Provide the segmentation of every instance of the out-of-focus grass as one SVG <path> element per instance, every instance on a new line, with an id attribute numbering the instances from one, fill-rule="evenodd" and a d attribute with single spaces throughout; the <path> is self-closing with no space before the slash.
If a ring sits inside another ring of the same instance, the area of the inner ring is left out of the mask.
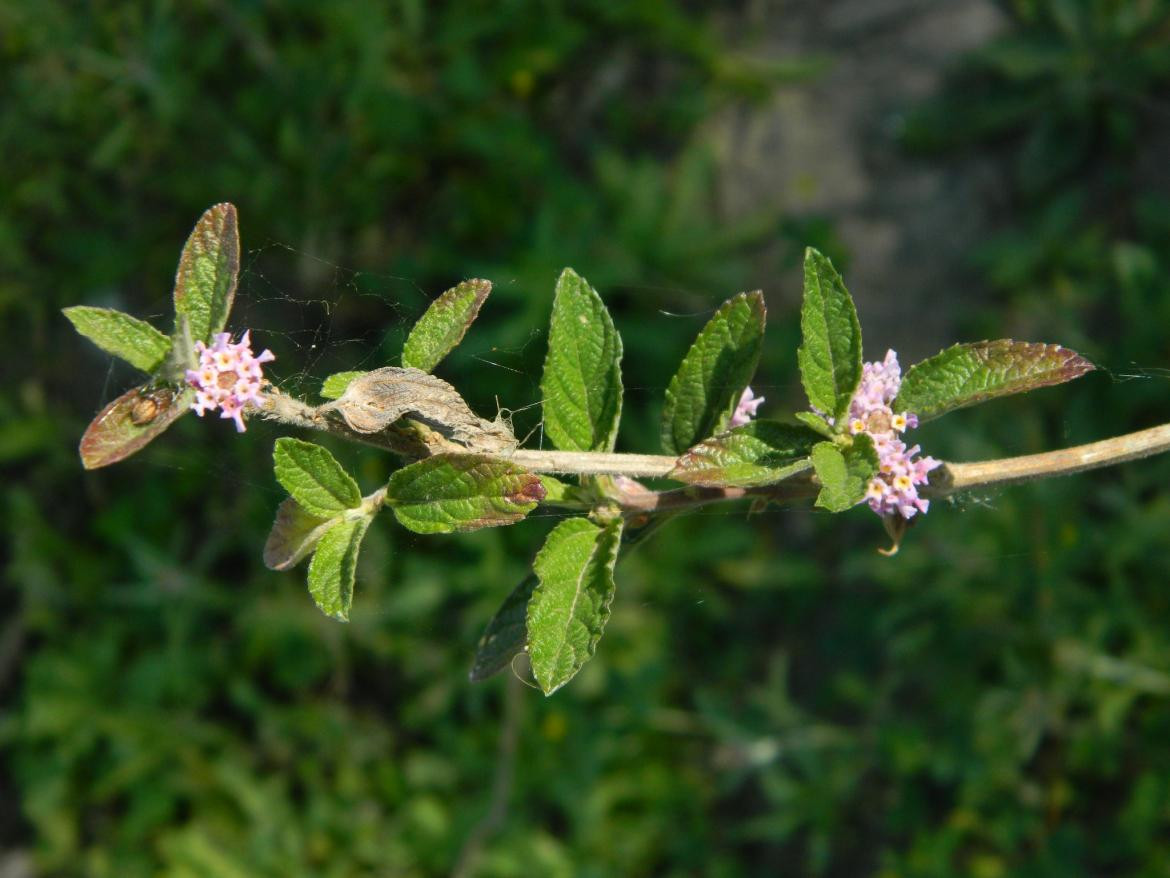
<path id="1" fill-rule="evenodd" d="M 0 10 L 0 261 L 0 331 L 17 370 L 0 389 L 6 559 L 0 639 L 0 843 L 31 849 L 45 875 L 446 875 L 490 799 L 504 681 L 471 686 L 465 675 L 478 632 L 523 571 L 551 519 L 460 537 L 417 538 L 380 521 L 367 539 L 350 626 L 320 616 L 296 574 L 263 571 L 258 552 L 280 494 L 270 474 L 271 427 L 255 423 L 245 438 L 189 417 L 142 455 L 113 469 L 83 475 L 73 448 L 88 415 L 129 380 L 73 334 L 56 310 L 69 303 L 111 304 L 145 317 L 166 315 L 175 256 L 189 226 L 207 204 L 228 198 L 240 206 L 246 257 L 235 327 L 250 325 L 279 356 L 273 374 L 302 390 L 334 368 L 387 361 L 428 298 L 462 276 L 490 276 L 497 288 L 466 343 L 443 369 L 479 408 L 534 403 L 552 280 L 571 263 L 607 296 L 627 343 L 625 448 L 651 451 L 656 406 L 675 363 L 719 297 L 762 284 L 753 256 L 795 226 L 770 212 L 729 228 L 713 209 L 711 164 L 696 127 L 724 102 L 766 94 L 771 71 L 753 70 L 719 44 L 703 16 L 660 2 L 562 4 L 138 4 L 78 10 L 15 2 Z M 805 510 L 703 513 L 674 522 L 620 567 L 618 601 L 598 657 L 554 699 L 521 693 L 517 772 L 507 818 L 483 851 L 479 875 L 1152 875 L 1166 862 L 1170 802 L 1167 466 L 1157 462 L 938 505 L 894 560 L 876 555 L 881 528 L 864 511 L 836 518 Z M 978 149 L 1002 159 L 1013 203 L 979 257 L 997 306 L 962 314 L 969 338 L 1011 335 L 1070 344 L 1111 368 L 1072 386 L 955 415 L 920 432 L 930 453 L 961 459 L 1035 450 L 1165 421 L 1170 210 L 1136 175 L 1152 106 L 1164 104 L 1166 25 L 1149 3 L 1076 4 L 1018 3 L 1010 32 L 973 58 L 952 93 L 907 129 L 913 145 Z M 795 407 L 794 316 L 775 312 L 762 376 L 772 405 Z M 385 477 L 391 462 L 366 451 L 347 454 L 367 491 Z"/>

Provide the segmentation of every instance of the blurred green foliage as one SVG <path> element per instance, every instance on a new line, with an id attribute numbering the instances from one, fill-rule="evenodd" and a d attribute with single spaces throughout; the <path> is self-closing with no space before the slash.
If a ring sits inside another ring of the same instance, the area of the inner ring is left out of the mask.
<path id="1" fill-rule="evenodd" d="M 480 409 L 534 402 L 553 278 L 563 264 L 579 267 L 608 299 L 627 344 L 623 448 L 651 450 L 664 383 L 709 311 L 675 319 L 761 282 L 757 250 L 804 227 L 768 211 L 737 225 L 719 219 L 700 125 L 729 100 L 757 98 L 802 65 L 761 69 L 725 49 L 704 15 L 652 0 L 623 3 L 148 3 L 79 7 L 17 1 L 0 7 L 0 331 L 22 368 L 0 387 L 6 566 L 0 598 L 0 847 L 30 849 L 43 875 L 190 876 L 448 874 L 490 801 L 507 682 L 466 683 L 479 630 L 519 578 L 552 519 L 458 537 L 417 537 L 378 521 L 365 543 L 351 624 L 342 627 L 316 611 L 298 573 L 264 571 L 259 551 L 281 493 L 271 477 L 272 428 L 256 424 L 244 438 L 189 417 L 130 463 L 83 475 L 74 448 L 88 415 L 130 380 L 74 335 L 57 309 L 68 304 L 114 305 L 144 318 L 166 313 L 177 248 L 202 208 L 224 198 L 239 204 L 246 255 L 235 328 L 250 325 L 279 356 L 273 374 L 297 387 L 337 369 L 384 363 L 428 298 L 465 276 L 491 277 L 497 288 L 465 345 L 442 368 Z M 518 752 L 508 811 L 478 858 L 477 875 L 1157 876 L 1170 860 L 1169 467 L 1158 461 L 939 505 L 892 560 L 871 552 L 881 528 L 863 511 L 835 518 L 805 509 L 697 515 L 674 522 L 620 566 L 614 613 L 597 657 L 551 700 L 524 688 L 514 697 Z M 966 460 L 1051 447 L 1166 421 L 1170 205 L 1144 183 L 1152 124 L 1166 109 L 1166 4 L 1020 0 L 1007 33 L 971 58 L 948 91 L 907 126 L 910 146 L 977 149 L 1003 167 L 1004 206 L 979 260 L 994 296 L 961 314 L 967 338 L 1009 336 L 1066 343 L 1111 368 L 1068 387 L 955 415 L 921 432 L 931 454 Z M 794 315 L 774 312 L 761 374 L 770 405 L 798 407 Z M 365 489 L 386 479 L 388 460 L 345 449 Z"/>

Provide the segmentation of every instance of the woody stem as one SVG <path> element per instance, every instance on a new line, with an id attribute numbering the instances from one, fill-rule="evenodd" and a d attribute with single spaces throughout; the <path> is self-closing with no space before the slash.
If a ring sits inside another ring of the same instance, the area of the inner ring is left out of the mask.
<path id="1" fill-rule="evenodd" d="M 1035 454 L 977 462 L 947 464 L 940 474 L 942 478 L 931 477 L 932 485 L 937 482 L 937 496 L 971 489 L 1071 474 L 1149 457 L 1170 450 L 1170 423 L 1074 447 Z"/>
<path id="2" fill-rule="evenodd" d="M 929 484 L 922 489 L 924 496 L 938 498 L 962 491 L 1066 475 L 1127 462 L 1170 451 L 1170 424 L 1163 425 L 1065 449 L 1013 457 L 966 463 L 945 463 L 931 474 Z M 538 473 L 594 476 L 603 475 L 645 478 L 668 477 L 679 461 L 675 456 L 616 453 L 518 449 L 511 452 L 492 455 Z M 805 473 L 774 485 L 757 488 L 723 487 L 686 487 L 657 492 L 617 486 L 615 499 L 628 512 L 647 512 L 684 508 L 753 497 L 783 502 L 814 497 L 819 489 L 814 474 Z M 279 391 L 269 391 L 258 415 L 292 425 L 325 431 L 346 439 L 369 444 L 410 456 L 419 456 L 419 446 L 389 431 L 373 435 L 360 434 L 314 407 Z M 441 450 L 459 451 L 457 446 Z"/>

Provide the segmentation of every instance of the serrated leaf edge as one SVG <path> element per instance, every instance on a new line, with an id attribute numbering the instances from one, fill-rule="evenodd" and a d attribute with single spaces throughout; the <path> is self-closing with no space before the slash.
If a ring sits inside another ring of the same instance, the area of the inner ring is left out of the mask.
<path id="1" fill-rule="evenodd" d="M 553 549 L 551 538 L 558 530 L 571 526 L 573 522 L 584 522 L 595 529 L 594 542 L 592 549 L 578 576 L 573 605 L 579 600 L 582 590 L 581 584 L 586 573 L 592 565 L 604 539 L 613 530 L 610 554 L 603 564 L 610 581 L 608 597 L 603 599 L 597 631 L 591 631 L 585 651 L 585 658 L 562 680 L 549 687 L 541 680 L 534 661 L 533 672 L 545 695 L 550 696 L 570 681 L 595 653 L 597 644 L 600 640 L 611 613 L 611 605 L 616 592 L 613 582 L 613 575 L 621 542 L 622 523 L 620 519 L 605 526 L 598 525 L 584 518 L 571 518 L 554 528 L 534 560 L 533 569 L 537 571 L 543 558 Z M 529 641 L 525 646 L 531 658 L 531 614 L 533 606 L 547 588 L 537 572 L 537 583 L 530 598 L 526 615 L 526 629 L 529 633 Z M 562 638 L 558 654 L 564 647 L 565 642 Z"/>
<path id="2" fill-rule="evenodd" d="M 1064 351 L 1071 355 L 1070 362 L 1055 369 L 1069 369 L 1072 374 L 1050 380 L 1044 380 L 1025 388 L 998 393 L 976 394 L 963 403 L 934 412 L 925 413 L 914 411 L 922 422 L 928 421 L 947 413 L 996 399 L 1063 384 L 1081 377 L 1097 369 L 1096 365 L 1081 354 L 1060 344 L 1052 343 L 1019 341 L 1015 339 L 985 339 L 977 342 L 959 342 L 941 349 L 936 353 L 910 366 L 901 380 L 903 386 L 914 370 L 952 351 L 967 348 L 972 349 L 996 344 L 1019 345 L 1041 349 L 1044 354 Z M 891 402 L 895 410 L 906 410 L 901 402 L 900 395 Z"/>
<path id="3" fill-rule="evenodd" d="M 661 442 L 668 452 L 681 454 L 709 436 L 698 435 L 679 443 L 674 434 L 674 415 L 679 404 L 680 384 L 683 379 L 683 373 L 692 357 L 709 331 L 713 331 L 719 319 L 742 302 L 746 302 L 753 313 L 757 310 L 762 324 L 766 320 L 767 308 L 761 289 L 737 294 L 724 301 L 701 329 L 683 357 L 666 390 L 661 426 Z M 730 402 L 718 416 L 708 434 L 715 435 L 722 431 L 734 412 L 740 396 L 750 382 L 750 377 L 740 388 L 728 388 L 733 391 L 729 395 Z M 761 338 L 752 371 L 754 372 L 762 352 L 763 327 L 761 327 Z"/>

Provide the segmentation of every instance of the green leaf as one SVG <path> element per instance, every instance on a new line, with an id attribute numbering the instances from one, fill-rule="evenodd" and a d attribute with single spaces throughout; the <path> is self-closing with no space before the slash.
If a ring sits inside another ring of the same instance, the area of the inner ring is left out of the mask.
<path id="1" fill-rule="evenodd" d="M 512 524 L 524 518 L 545 496 L 545 489 L 539 477 L 512 463 L 477 455 L 441 454 L 417 462 L 395 472 L 388 481 L 386 500 L 401 525 L 418 533 L 446 533 Z"/>
<path id="2" fill-rule="evenodd" d="M 167 381 L 179 384 L 186 384 L 186 370 L 197 368 L 198 363 L 198 354 L 191 334 L 189 321 L 187 315 L 179 314 L 176 318 L 174 331 L 170 340 L 170 349 L 160 369 L 158 374 Z"/>
<path id="3" fill-rule="evenodd" d="M 124 360 L 144 372 L 153 373 L 164 360 L 171 346 L 170 338 L 149 324 L 127 314 L 112 309 L 84 306 L 74 306 L 63 309 L 63 313 L 70 321 L 78 332 L 92 341 L 103 350 Z"/>
<path id="4" fill-rule="evenodd" d="M 480 682 L 508 667 L 515 656 L 524 650 L 527 642 L 527 607 L 538 580 L 535 575 L 530 573 L 509 594 L 486 628 L 479 642 L 469 677 L 472 682 Z"/>
<path id="5" fill-rule="evenodd" d="M 336 518 L 325 518 L 313 515 L 300 506 L 293 497 L 288 497 L 279 505 L 274 523 L 263 549 L 263 559 L 266 566 L 275 570 L 289 570 L 311 552 L 325 532 L 336 523 Z"/>
<path id="6" fill-rule="evenodd" d="M 1056 345 L 1000 340 L 956 345 L 911 367 L 903 378 L 899 393 L 893 404 L 894 410 L 915 413 L 922 423 L 950 411 L 998 397 L 1067 382 L 1094 370 L 1093 364 L 1075 352 Z"/>
<path id="7" fill-rule="evenodd" d="M 703 441 L 683 454 L 669 477 L 686 483 L 704 486 L 727 486 L 752 487 L 772 484 L 810 468 L 809 453 L 820 437 L 810 429 L 766 420 L 757 420 Z"/>
<path id="8" fill-rule="evenodd" d="M 804 296 L 801 314 L 802 343 L 797 353 L 802 382 L 809 400 L 813 406 L 840 422 L 847 411 L 862 374 L 862 343 L 860 326 L 853 302 L 840 276 L 827 258 L 810 247 L 806 252 L 804 264 Z"/>
<path id="9" fill-rule="evenodd" d="M 188 316 L 193 340 L 208 342 L 213 334 L 222 331 L 228 318 L 236 290 L 239 268 L 239 242 L 236 208 L 228 203 L 222 203 L 209 208 L 196 224 L 182 251 L 176 276 L 174 294 L 176 316 Z"/>
<path id="10" fill-rule="evenodd" d="M 822 487 L 815 504 L 832 512 L 842 512 L 852 507 L 863 500 L 869 482 L 878 471 L 878 458 L 870 435 L 862 433 L 853 437 L 852 445 L 843 448 L 832 442 L 822 442 L 813 447 L 811 455 L 812 464 Z"/>
<path id="11" fill-rule="evenodd" d="M 821 417 L 812 412 L 803 411 L 795 413 L 794 418 L 820 435 L 831 439 L 835 434 L 832 427 Z"/>
<path id="12" fill-rule="evenodd" d="M 419 369 L 430 373 L 447 354 L 459 344 L 491 291 L 491 282 L 480 279 L 471 279 L 463 282 L 439 296 L 428 308 L 412 329 L 405 343 L 402 356 L 402 365 Z"/>
<path id="13" fill-rule="evenodd" d="M 329 451 L 320 445 L 289 437 L 283 437 L 276 440 L 273 458 L 276 478 L 285 489 L 309 514 L 330 519 L 343 511 L 361 506 L 362 498 L 358 485 L 336 460 Z"/>
<path id="14" fill-rule="evenodd" d="M 667 451 L 678 454 L 724 428 L 735 410 L 742 393 L 754 374 L 761 355 L 766 315 L 763 293 L 756 291 L 737 295 L 725 302 L 700 332 L 668 386 L 662 420 L 662 442 Z"/>
<path id="15" fill-rule="evenodd" d="M 534 570 L 538 580 L 527 609 L 528 648 L 534 675 L 545 695 L 551 694 L 571 679 L 592 656 L 608 619 L 615 590 L 613 570 L 621 537 L 622 523 L 620 519 L 603 528 L 584 518 L 572 518 L 560 523 L 549 535 L 534 562 Z"/>
<path id="16" fill-rule="evenodd" d="M 328 528 L 320 538 L 308 569 L 308 588 L 318 607 L 327 615 L 342 621 L 347 621 L 352 602 L 356 567 L 361 542 L 369 525 L 370 517 L 361 517 L 338 521 Z"/>
<path id="17" fill-rule="evenodd" d="M 622 386 L 620 368 L 622 342 L 603 303 L 594 289 L 571 269 L 565 268 L 557 281 L 548 342 L 549 346 L 541 383 L 545 433 L 559 449 L 581 451 L 611 451 L 615 444 L 622 403 Z"/>
<path id="18" fill-rule="evenodd" d="M 196 392 L 188 387 L 176 388 L 144 384 L 127 392 L 113 401 L 94 418 L 81 439 L 79 450 L 84 467 L 91 470 L 118 462 L 135 453 L 163 432 L 177 419 L 188 412 Z"/>
<path id="19" fill-rule="evenodd" d="M 542 474 L 538 476 L 545 491 L 544 502 L 551 505 L 565 505 L 576 506 L 584 502 L 579 496 L 580 489 L 576 486 L 566 483 L 552 476 Z"/>
<path id="20" fill-rule="evenodd" d="M 338 399 L 344 394 L 349 384 L 355 379 L 368 373 L 364 371 L 345 371 L 328 376 L 324 381 L 319 394 L 326 399 Z"/>

